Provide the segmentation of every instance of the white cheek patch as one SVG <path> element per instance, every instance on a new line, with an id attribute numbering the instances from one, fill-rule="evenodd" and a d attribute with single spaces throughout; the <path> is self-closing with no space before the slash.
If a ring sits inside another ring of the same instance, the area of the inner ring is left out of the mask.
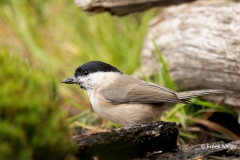
<path id="1" fill-rule="evenodd" d="M 89 75 L 85 76 L 81 76 L 77 77 L 78 80 L 81 86 L 88 90 L 93 88 L 94 86 L 99 84 L 100 83 L 104 81 L 104 77 L 106 76 L 106 72 L 96 72 L 94 73 L 90 73 Z"/>

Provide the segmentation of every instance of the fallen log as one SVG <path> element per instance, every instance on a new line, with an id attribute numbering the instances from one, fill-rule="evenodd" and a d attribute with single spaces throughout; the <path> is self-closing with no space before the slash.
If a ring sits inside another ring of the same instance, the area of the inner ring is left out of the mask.
<path id="1" fill-rule="evenodd" d="M 158 57 L 153 42 L 157 45 L 161 51 L 163 58 L 168 62 L 170 74 L 175 83 L 181 91 L 201 89 L 225 89 L 234 91 L 234 93 L 228 95 L 203 97 L 203 99 L 209 100 L 215 102 L 222 102 L 221 104 L 231 107 L 240 115 L 240 32 L 240 3 L 218 2 L 208 2 L 195 2 L 191 4 L 185 4 L 167 8 L 150 22 L 148 32 L 146 36 L 141 55 L 141 63 L 140 72 L 154 74 L 162 67 Z"/>
<path id="2" fill-rule="evenodd" d="M 191 146 L 181 145 L 177 145 L 178 130 L 176 123 L 164 122 L 156 122 L 154 123 L 147 123 L 119 129 L 111 131 L 92 134 L 90 135 L 82 135 L 76 136 L 73 140 L 77 143 L 78 147 L 78 151 L 76 155 L 80 160 L 89 159 L 102 159 L 106 160 L 127 159 L 173 159 L 171 160 L 180 159 L 187 159 L 202 158 L 211 156 L 220 157 L 224 156 L 233 158 L 234 157 L 240 157 L 240 141 L 236 141 L 229 143 L 219 142 L 203 144 L 199 144 Z"/>
<path id="3" fill-rule="evenodd" d="M 84 135 L 77 136 L 73 139 L 77 144 L 79 146 L 77 156 L 81 159 L 93 159 L 94 156 L 100 159 L 126 159 L 133 158 L 144 157 L 147 152 L 157 151 L 161 150 L 162 151 L 170 151 L 177 148 L 177 143 L 178 129 L 176 123 L 164 122 L 157 122 L 155 123 L 148 123 L 137 125 L 131 127 L 127 127 L 111 131 L 92 134 L 88 136 Z"/>
<path id="4" fill-rule="evenodd" d="M 96 0 L 75 0 L 76 5 L 82 8 L 82 10 L 83 10 L 91 14 L 95 14 L 103 12 L 108 12 L 112 14 L 113 15 L 121 16 L 126 15 L 130 13 L 137 12 L 141 12 L 150 8 L 162 6 L 177 5 L 183 3 L 185 3 L 194 1 L 196 0 L 100 0 L 102 1 Z"/>

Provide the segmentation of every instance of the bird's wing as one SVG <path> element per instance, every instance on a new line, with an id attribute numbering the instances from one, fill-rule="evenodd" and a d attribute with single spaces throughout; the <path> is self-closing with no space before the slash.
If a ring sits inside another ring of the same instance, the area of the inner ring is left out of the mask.
<path id="1" fill-rule="evenodd" d="M 126 77 L 118 78 L 120 79 L 116 81 L 116 83 L 110 85 L 103 90 L 102 91 L 104 98 L 112 103 L 117 103 L 115 104 L 124 103 L 155 103 L 168 102 L 181 103 L 185 103 L 185 101 L 178 98 L 175 92 L 167 88 L 159 86 L 159 85 L 152 83 L 146 82 L 130 76 L 126 75 L 123 75 Z"/>

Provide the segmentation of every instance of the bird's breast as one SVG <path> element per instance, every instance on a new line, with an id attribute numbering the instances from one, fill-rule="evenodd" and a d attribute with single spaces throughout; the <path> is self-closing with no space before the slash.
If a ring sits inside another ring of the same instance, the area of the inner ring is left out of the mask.
<path id="1" fill-rule="evenodd" d="M 101 111 L 100 106 L 102 106 L 98 103 L 100 103 L 97 97 L 98 97 L 96 93 L 95 94 L 93 90 L 88 90 L 87 93 L 92 106 L 93 110 L 98 113 Z"/>
<path id="2" fill-rule="evenodd" d="M 129 126 L 142 123 L 145 122 L 149 122 L 154 120 L 158 118 L 162 111 L 161 107 L 156 107 L 155 105 L 147 104 L 132 104 L 128 103 L 120 104 L 113 104 L 108 101 L 104 98 L 100 92 L 94 91 L 92 91 L 88 93 L 93 110 L 102 117 L 107 120 L 109 120 L 122 126 Z"/>
<path id="3" fill-rule="evenodd" d="M 146 122 L 150 122 L 156 120 L 166 108 L 161 104 L 155 105 L 157 104 L 142 104 L 138 103 L 132 104 L 134 103 L 128 103 L 114 104 L 107 100 L 106 100 L 101 91 L 104 89 L 104 86 L 98 86 L 97 89 L 92 89 L 87 91 L 93 110 L 98 114 L 105 119 L 121 125 L 122 126 L 130 126 Z"/>

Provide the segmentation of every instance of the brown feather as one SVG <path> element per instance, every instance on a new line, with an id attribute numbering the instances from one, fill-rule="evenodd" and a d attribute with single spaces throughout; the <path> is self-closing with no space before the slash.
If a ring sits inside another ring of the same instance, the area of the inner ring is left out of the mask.
<path id="1" fill-rule="evenodd" d="M 122 77 L 118 78 L 114 84 L 111 84 L 106 88 L 102 91 L 102 93 L 106 100 L 111 101 L 109 102 L 117 104 L 126 103 L 140 103 L 151 104 L 164 102 L 183 103 L 187 103 L 183 100 L 181 100 L 177 97 L 176 92 L 164 87 L 162 87 L 156 84 L 143 81 L 139 79 L 126 75 L 121 75 L 126 77 Z M 114 90 L 109 89 L 114 87 Z"/>

